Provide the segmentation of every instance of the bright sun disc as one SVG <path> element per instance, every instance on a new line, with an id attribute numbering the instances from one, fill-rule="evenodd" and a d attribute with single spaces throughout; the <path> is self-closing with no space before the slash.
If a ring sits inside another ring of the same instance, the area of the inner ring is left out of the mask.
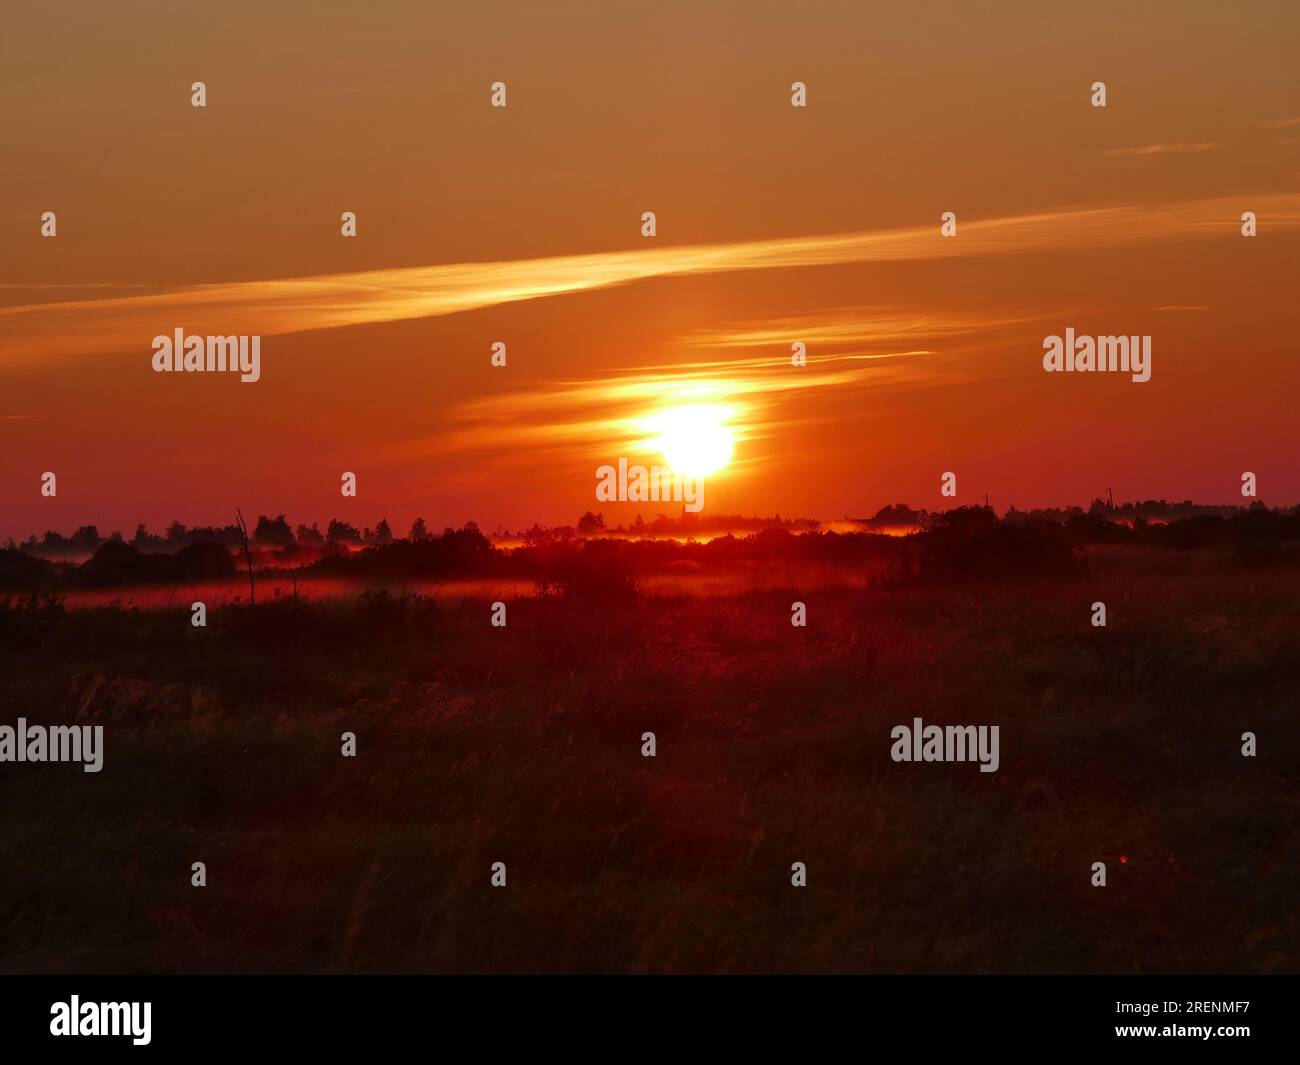
<path id="1" fill-rule="evenodd" d="M 708 405 L 694 405 L 669 409 L 656 414 L 649 422 L 659 435 L 655 443 L 674 472 L 689 477 L 708 476 L 722 469 L 730 459 L 734 443 L 733 433 L 724 425 L 727 412 L 724 408 Z"/>

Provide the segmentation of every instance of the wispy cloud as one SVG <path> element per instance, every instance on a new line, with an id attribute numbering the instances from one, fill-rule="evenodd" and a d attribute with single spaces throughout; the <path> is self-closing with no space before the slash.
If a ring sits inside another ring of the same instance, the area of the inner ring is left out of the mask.
<path id="1" fill-rule="evenodd" d="M 1160 205 L 1079 209 L 961 222 L 957 238 L 940 238 L 938 222 L 912 228 L 783 238 L 707 245 L 656 246 L 633 250 L 510 261 L 448 264 L 311 277 L 196 285 L 159 293 L 39 303 L 0 309 L 0 360 L 11 361 L 126 351 L 149 352 L 152 338 L 180 326 L 191 333 L 262 336 L 452 314 L 513 302 L 619 286 L 645 279 L 750 270 L 1019 254 L 1124 245 L 1147 241 L 1234 233 L 1242 201 L 1269 219 L 1270 231 L 1300 228 L 1300 193 L 1278 193 Z"/>
<path id="2" fill-rule="evenodd" d="M 783 397 L 815 391 L 837 391 L 847 403 L 856 390 L 929 386 L 965 379 L 971 369 L 936 364 L 930 347 L 889 347 L 886 341 L 921 342 L 981 332 L 1021 320 L 974 314 L 911 313 L 888 307 L 841 307 L 798 316 L 729 325 L 714 332 L 694 331 L 679 338 L 681 344 L 695 350 L 769 349 L 764 353 L 703 360 L 693 356 L 688 364 L 639 366 L 577 379 L 529 383 L 527 388 L 465 401 L 451 408 L 439 432 L 392 448 L 388 457 L 400 459 L 444 454 L 476 453 L 476 466 L 524 467 L 545 459 L 561 461 L 576 456 L 642 454 L 651 444 L 643 432 L 647 415 L 658 409 L 686 404 L 706 404 L 729 410 L 738 443 L 770 436 L 776 427 L 825 420 L 825 410 L 809 403 L 782 403 Z M 792 368 L 790 342 L 795 337 L 808 344 L 807 365 Z M 802 412 L 790 420 L 789 409 Z"/>
<path id="3" fill-rule="evenodd" d="M 144 283 L 109 283 L 87 282 L 33 283 L 12 283 L 0 282 L 0 290 L 50 290 L 77 291 L 103 289 L 121 289 L 125 290 L 155 287 Z"/>
<path id="4" fill-rule="evenodd" d="M 579 380 L 562 380 L 469 401 L 452 408 L 439 434 L 408 441 L 389 450 L 386 457 L 397 459 L 476 453 L 476 468 L 536 468 L 537 463 L 586 456 L 640 455 L 653 448 L 645 430 L 648 416 L 667 407 L 704 403 L 727 410 L 737 443 L 763 438 L 773 430 L 772 411 L 785 408 L 775 401 L 793 393 L 861 386 L 869 374 L 876 385 L 916 384 L 930 377 L 923 371 L 874 364 L 876 359 L 902 361 L 929 355 L 924 351 L 884 353 L 871 360 L 849 354 L 809 359 L 807 367 L 792 368 L 788 357 L 738 360 L 686 369 L 639 367 L 623 371 L 612 379 L 607 375 Z"/>
<path id="5" fill-rule="evenodd" d="M 827 309 L 808 314 L 771 318 L 758 322 L 726 323 L 689 334 L 683 341 L 695 347 L 742 348 L 788 347 L 793 340 L 803 341 L 811 349 L 818 346 L 838 350 L 846 346 L 857 347 L 896 343 L 913 339 L 931 339 L 988 333 L 1045 317 L 1041 315 L 1010 317 L 980 312 L 903 310 L 889 307 L 845 307 Z"/>
<path id="6" fill-rule="evenodd" d="M 1146 156 L 1156 155 L 1198 153 L 1216 149 L 1218 144 L 1211 142 L 1193 142 L 1191 143 L 1158 143 L 1132 147 L 1108 149 L 1103 154 L 1109 157 Z"/>
<path id="7" fill-rule="evenodd" d="M 1265 120 L 1258 120 L 1258 125 L 1268 128 L 1287 128 L 1296 126 L 1300 126 L 1300 117 L 1288 117 L 1288 118 Z"/>

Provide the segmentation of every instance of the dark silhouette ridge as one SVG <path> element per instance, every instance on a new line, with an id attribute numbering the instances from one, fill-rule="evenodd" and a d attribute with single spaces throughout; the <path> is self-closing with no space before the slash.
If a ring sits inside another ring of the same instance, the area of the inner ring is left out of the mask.
<path id="1" fill-rule="evenodd" d="M 1300 547 L 1300 512 L 1256 505 L 1229 510 L 1228 516 L 1205 512 L 1164 522 L 1113 520 L 1108 508 L 1073 509 L 1046 516 L 1012 511 L 1002 517 L 984 505 L 924 513 L 899 504 L 884 508 L 856 532 L 821 531 L 790 522 L 737 536 L 730 532 L 708 539 L 692 539 L 675 526 L 676 537 L 625 536 L 604 527 L 600 516 L 589 513 L 575 527 L 529 528 L 518 546 L 495 545 L 474 523 L 433 536 L 421 519 L 413 523 L 410 538 L 394 538 L 385 520 L 364 534 L 334 519 L 328 536 L 317 542 L 313 535 L 275 548 L 188 539 L 190 532 L 173 526 L 166 541 L 175 548 L 141 550 L 139 533 L 129 544 L 115 537 L 101 543 L 85 561 L 47 561 L 36 550 L 9 545 L 0 561 L 0 587 L 25 590 L 107 586 L 224 578 L 234 572 L 232 546 L 240 548 L 250 576 L 250 596 L 255 596 L 254 573 L 285 571 L 319 576 L 366 579 L 510 577 L 535 581 L 542 590 L 557 582 L 573 588 L 603 579 L 620 586 L 640 575 L 695 566 L 701 573 L 720 567 L 782 563 L 824 565 L 846 569 L 887 567 L 890 579 L 929 581 L 981 579 L 1017 580 L 1077 573 L 1080 549 L 1102 545 L 1170 549 L 1230 549 L 1239 562 L 1293 562 Z M 258 525 L 280 541 L 289 523 L 282 516 Z M 873 529 L 895 527 L 902 518 L 915 530 L 907 535 L 885 535 Z"/>

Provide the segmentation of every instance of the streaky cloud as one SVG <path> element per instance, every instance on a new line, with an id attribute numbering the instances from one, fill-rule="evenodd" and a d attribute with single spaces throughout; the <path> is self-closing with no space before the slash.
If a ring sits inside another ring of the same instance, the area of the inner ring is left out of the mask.
<path id="1" fill-rule="evenodd" d="M 1216 149 L 1219 144 L 1211 142 L 1193 142 L 1191 143 L 1157 143 L 1125 148 L 1108 149 L 1103 154 L 1109 157 L 1135 157 L 1170 154 L 1186 154 L 1199 153 Z"/>
<path id="2" fill-rule="evenodd" d="M 153 337 L 181 325 L 189 333 L 264 336 L 454 314 L 502 304 L 619 286 L 645 279 L 736 271 L 1056 252 L 1178 238 L 1235 235 L 1241 204 L 1248 201 L 1274 232 L 1300 227 L 1300 193 L 1288 192 L 1149 206 L 1134 205 L 1066 210 L 962 222 L 959 237 L 941 238 L 937 223 L 902 229 L 791 237 L 705 245 L 680 245 L 510 261 L 446 264 L 320 276 L 193 285 L 159 293 L 37 303 L 0 309 L 0 360 L 9 362 L 130 351 L 148 352 Z"/>

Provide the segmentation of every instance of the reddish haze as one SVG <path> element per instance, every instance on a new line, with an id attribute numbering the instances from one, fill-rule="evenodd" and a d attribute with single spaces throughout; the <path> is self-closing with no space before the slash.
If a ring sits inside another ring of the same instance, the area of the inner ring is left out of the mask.
<path id="1" fill-rule="evenodd" d="M 558 3 L 534 13 L 419 5 L 318 3 L 301 16 L 259 3 L 122 10 L 97 4 L 23 5 L 8 13 L 0 51 L 0 138 L 6 146 L 0 271 L 0 536 L 94 523 L 101 529 L 232 521 L 234 510 L 405 527 L 419 513 L 437 528 L 474 519 L 487 529 L 572 520 L 589 508 L 621 522 L 676 506 L 597 506 L 594 469 L 636 449 L 632 423 L 656 407 L 704 395 L 736 408 L 734 462 L 708 484 L 706 511 L 842 517 L 898 501 L 935 508 L 941 472 L 957 472 L 960 504 L 989 494 L 995 506 L 1083 503 L 1100 494 L 1238 503 L 1241 472 L 1257 473 L 1260 497 L 1273 505 L 1300 500 L 1295 411 L 1300 237 L 1300 97 L 1294 4 L 1259 4 L 1273 15 L 1245 18 L 1224 4 L 1187 2 L 1152 17 L 1024 3 L 991 15 L 969 4 L 909 7 Z M 261 381 L 151 372 L 151 338 L 175 330 L 262 334 Z M 1042 340 L 1071 326 L 1080 333 L 1152 335 L 1152 380 L 1043 373 Z M 358 498 L 339 498 L 342 471 L 358 473 Z M 507 82 L 509 107 L 489 107 L 489 85 Z M 1241 212 L 1258 212 L 1259 237 L 1239 235 Z M 808 83 L 808 108 L 790 107 L 792 81 Z M 339 236 L 342 211 L 358 213 L 358 237 Z M 189 106 L 193 81 L 207 82 L 207 109 Z M 941 212 L 957 213 L 958 236 L 939 237 Z M 1108 107 L 1089 106 L 1093 81 L 1108 83 Z M 508 344 L 508 367 L 488 365 L 494 340 Z M 40 497 L 42 472 L 58 473 L 58 497 Z M 640 237 L 641 212 L 657 212 L 658 236 Z M 807 343 L 808 366 L 789 366 L 790 343 Z M 40 215 L 57 212 L 57 238 L 40 237 Z"/>

